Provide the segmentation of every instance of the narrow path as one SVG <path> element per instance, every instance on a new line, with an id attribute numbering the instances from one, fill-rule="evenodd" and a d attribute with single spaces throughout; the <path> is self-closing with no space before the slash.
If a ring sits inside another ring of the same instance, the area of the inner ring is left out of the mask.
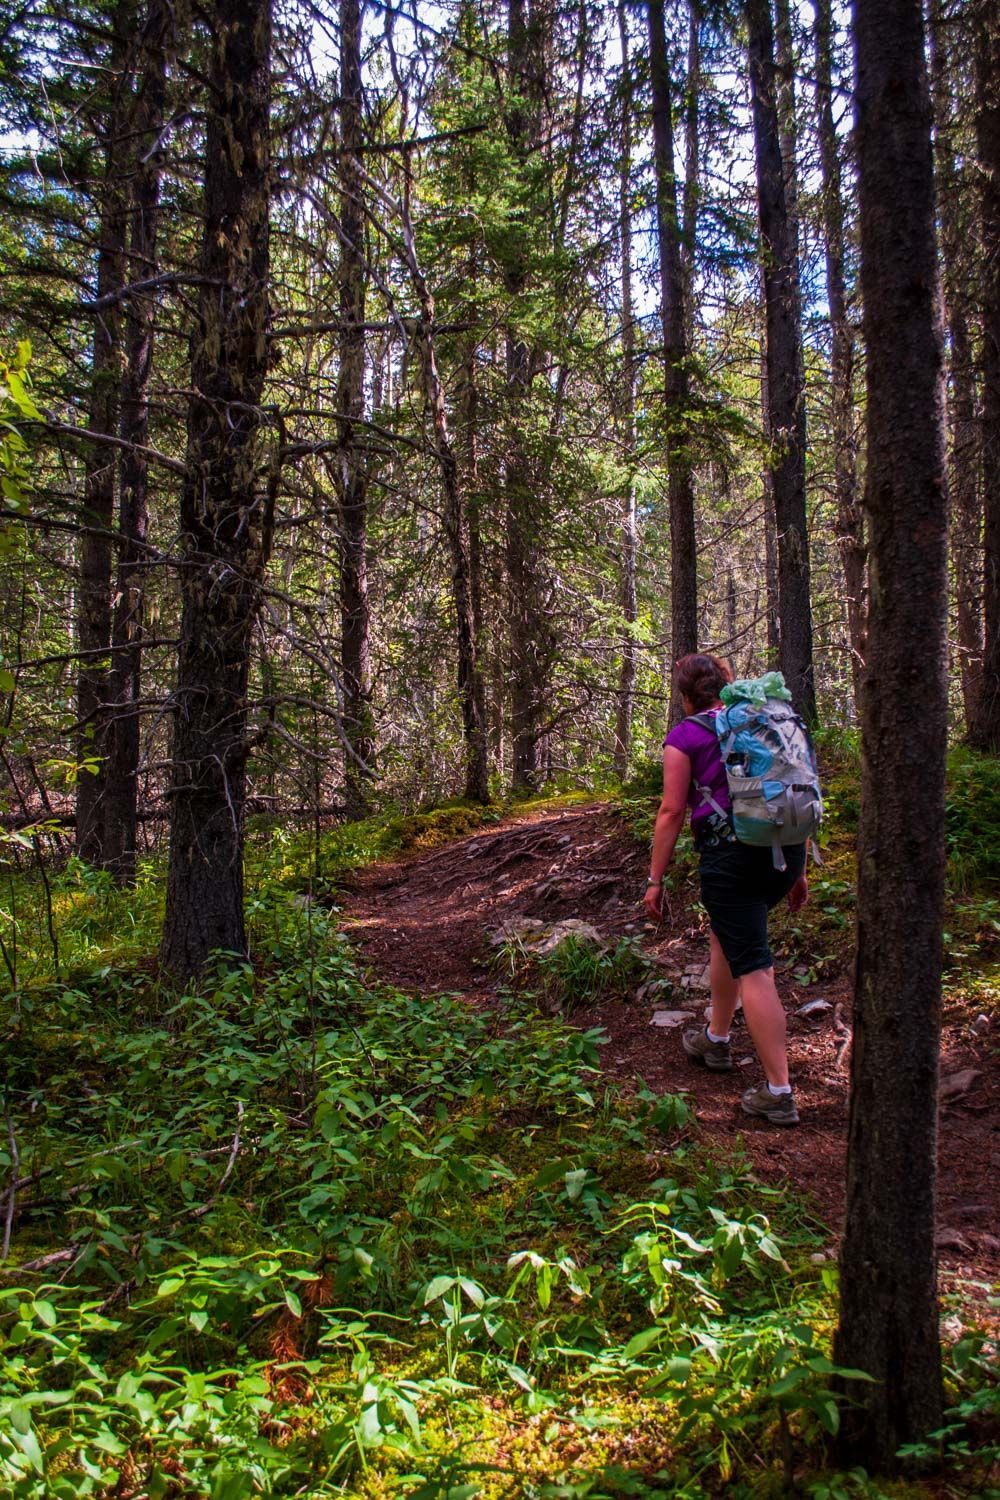
<path id="1" fill-rule="evenodd" d="M 694 886 L 674 898 L 672 917 L 657 930 L 645 920 L 640 903 L 647 861 L 618 816 L 604 804 L 524 814 L 433 851 L 356 871 L 345 893 L 345 923 L 378 976 L 402 988 L 459 994 L 476 1004 L 492 1004 L 502 981 L 489 962 L 489 933 L 517 921 L 583 919 L 614 944 L 622 935 L 635 937 L 674 986 L 671 1004 L 702 1016 L 708 993 L 697 985 L 708 959 L 707 931 Z M 681 1050 L 680 1031 L 652 1025 L 653 1002 L 607 1003 L 573 1009 L 573 1024 L 603 1027 L 610 1041 L 601 1053 L 604 1070 L 621 1083 L 642 1080 L 656 1092 L 687 1091 L 705 1133 L 731 1148 L 739 1134 L 752 1173 L 769 1184 L 789 1180 L 810 1197 L 827 1223 L 838 1226 L 843 1210 L 843 1175 L 847 1113 L 848 1062 L 830 1010 L 813 1019 L 795 1014 L 802 1004 L 821 996 L 849 1011 L 848 977 L 804 989 L 777 955 L 777 980 L 789 1017 L 789 1047 L 803 1123 L 794 1130 L 778 1131 L 741 1113 L 739 1093 L 760 1075 L 745 1027 L 734 1032 L 736 1067 L 730 1075 L 710 1075 L 690 1065 Z M 946 1021 L 941 1071 L 946 1079 L 972 1067 L 980 1074 L 969 1089 L 942 1098 L 939 1242 L 950 1280 L 983 1282 L 1000 1276 L 1000 1075 L 993 1041 L 972 1036 L 966 1016 Z"/>

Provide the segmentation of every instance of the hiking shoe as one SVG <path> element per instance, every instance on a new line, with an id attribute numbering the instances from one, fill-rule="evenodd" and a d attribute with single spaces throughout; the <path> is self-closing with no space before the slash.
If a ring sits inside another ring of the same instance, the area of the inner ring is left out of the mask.
<path id="1" fill-rule="evenodd" d="M 683 1031 L 682 1039 L 683 1049 L 688 1057 L 694 1062 L 703 1064 L 708 1069 L 714 1071 L 730 1071 L 733 1066 L 730 1042 L 715 1042 L 709 1039 L 706 1028 L 694 1028 Z"/>
<path id="2" fill-rule="evenodd" d="M 742 1109 L 749 1115 L 766 1119 L 771 1123 L 777 1125 L 793 1125 L 799 1123 L 799 1116 L 794 1099 L 794 1093 L 773 1096 L 766 1082 L 756 1088 L 747 1090 L 742 1096 Z"/>

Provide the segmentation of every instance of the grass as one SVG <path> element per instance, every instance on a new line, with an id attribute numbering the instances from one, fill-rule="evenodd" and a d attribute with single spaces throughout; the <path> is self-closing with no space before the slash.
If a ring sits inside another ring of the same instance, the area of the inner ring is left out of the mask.
<path id="1" fill-rule="evenodd" d="M 149 979 L 48 988 L 5 1018 L 5 1107 L 18 1154 L 17 1226 L 0 1295 L 0 1473 L 10 1496 L 134 1495 L 451 1494 L 459 1480 L 485 1496 L 531 1492 L 530 1453 L 541 1421 L 564 1435 L 568 1479 L 584 1493 L 642 1493 L 586 1476 L 623 1465 L 637 1399 L 651 1417 L 637 1478 L 666 1463 L 686 1494 L 708 1493 L 700 1474 L 731 1472 L 763 1446 L 780 1406 L 768 1383 L 820 1353 L 830 1314 L 831 1272 L 808 1261 L 819 1237 L 791 1216 L 779 1230 L 783 1201 L 767 1199 L 726 1169 L 710 1170 L 691 1149 L 683 1100 L 622 1099 L 595 1086 L 600 1035 L 573 1031 L 512 999 L 502 1024 L 451 1001 L 423 1002 L 364 983 L 348 946 L 321 913 L 279 890 L 257 915 L 262 972 L 223 962 L 199 989 L 167 1004 Z M 834 1411 L 809 1371 L 795 1401 L 795 1437 L 806 1443 Z M 601 1434 L 585 1464 L 572 1457 L 586 1431 Z"/>
<path id="2" fill-rule="evenodd" d="M 515 992 L 499 1014 L 372 984 L 317 892 L 311 841 L 272 829 L 251 848 L 247 888 L 255 966 L 223 959 L 182 997 L 160 990 L 152 968 L 162 898 L 155 864 L 128 896 L 74 863 L 50 881 L 58 968 L 37 883 L 11 871 L 4 939 L 16 970 L 1 1003 L 0 1229 L 11 1241 L 0 1277 L 0 1493 L 14 1500 L 180 1500 L 339 1496 L 420 1500 L 749 1496 L 785 1494 L 791 1471 L 813 1500 L 917 1493 L 828 1470 L 824 1447 L 840 1416 L 830 1385 L 829 1338 L 836 1312 L 836 1267 L 822 1257 L 829 1235 L 788 1192 L 756 1184 L 745 1160 L 708 1156 L 681 1096 L 622 1095 L 601 1080 L 601 1033 L 572 1028 Z M 330 890 L 359 862 L 460 837 L 492 815 L 456 807 L 340 828 L 322 837 L 318 871 Z M 944 1437 L 969 1493 L 988 1493 L 992 1413 L 982 1340 L 967 1336 L 950 1353 L 951 1428 Z M 570 997 L 628 990 L 633 955 L 572 951 L 551 962 L 552 980 Z M 831 886 L 829 905 L 840 911 L 848 896 Z"/>

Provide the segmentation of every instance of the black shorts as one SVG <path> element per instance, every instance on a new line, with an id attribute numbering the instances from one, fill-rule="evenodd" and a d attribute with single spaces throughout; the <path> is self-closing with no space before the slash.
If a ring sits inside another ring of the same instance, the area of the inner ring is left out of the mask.
<path id="1" fill-rule="evenodd" d="M 700 859 L 701 898 L 734 978 L 772 967 L 773 959 L 768 943 L 767 918 L 769 910 L 786 896 L 805 869 L 806 848 L 804 844 L 784 847 L 787 870 L 775 870 L 771 848 L 732 843 L 701 851 Z"/>

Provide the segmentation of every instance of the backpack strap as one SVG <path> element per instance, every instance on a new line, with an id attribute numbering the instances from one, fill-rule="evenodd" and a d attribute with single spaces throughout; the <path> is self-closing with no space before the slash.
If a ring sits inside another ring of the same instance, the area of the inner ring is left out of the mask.
<path id="1" fill-rule="evenodd" d="M 709 788 L 693 779 L 693 785 L 700 794 L 704 804 L 709 806 L 723 819 L 727 821 L 730 815 L 719 803 L 712 794 Z M 683 722 L 692 722 L 715 735 L 716 731 L 715 722 L 717 714 L 705 711 L 687 716 Z"/>
<path id="2" fill-rule="evenodd" d="M 728 820 L 730 815 L 725 811 L 714 797 L 708 787 L 693 780 L 693 784 L 695 788 L 701 795 L 704 803 L 708 805 L 722 818 Z"/>

